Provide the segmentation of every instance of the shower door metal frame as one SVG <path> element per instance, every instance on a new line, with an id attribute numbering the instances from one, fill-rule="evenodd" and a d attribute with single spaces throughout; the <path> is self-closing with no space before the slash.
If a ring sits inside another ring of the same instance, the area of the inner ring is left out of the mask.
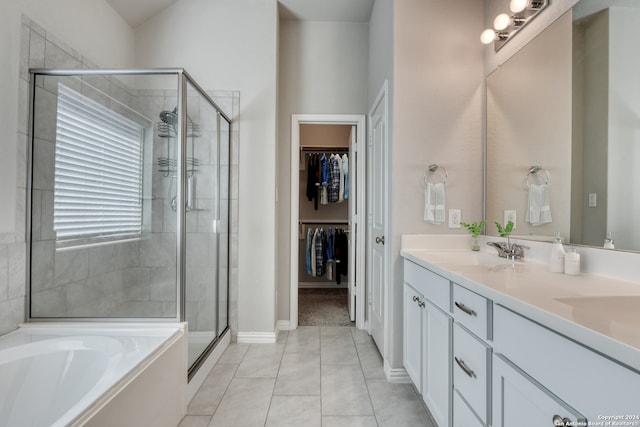
<path id="1" fill-rule="evenodd" d="M 133 69 L 51 69 L 35 68 L 29 70 L 31 77 L 29 88 L 29 127 L 27 159 L 26 242 L 26 278 L 25 317 L 26 322 L 121 322 L 139 323 L 144 322 L 166 322 L 173 318 L 176 322 L 184 322 L 186 318 L 186 214 L 185 198 L 187 187 L 186 173 L 187 165 L 186 153 L 187 145 L 187 122 L 186 117 L 187 95 L 187 82 L 217 110 L 217 145 L 219 162 L 220 117 L 224 118 L 230 125 L 232 121 L 216 103 L 194 80 L 183 68 Z M 182 209 L 177 209 L 176 264 L 176 317 L 32 317 L 31 308 L 31 239 L 33 172 L 34 118 L 36 76 L 72 77 L 77 76 L 97 76 L 99 75 L 129 75 L 133 76 L 152 75 L 174 75 L 178 78 L 177 97 L 177 108 L 180 113 L 178 119 L 180 150 L 178 150 L 177 175 L 180 179 L 176 196 L 177 204 Z M 199 364 L 229 328 L 229 301 L 227 297 L 226 320 L 227 326 L 218 336 L 213 340 L 200 357 L 189 370 L 189 379 L 195 372 Z M 218 166 L 218 193 L 220 197 L 220 169 Z M 219 283 L 216 277 L 216 290 L 219 296 Z M 229 281 L 227 277 L 227 296 L 229 293 Z M 218 202 L 218 218 L 221 210 Z M 219 255 L 216 260 L 219 268 Z"/>

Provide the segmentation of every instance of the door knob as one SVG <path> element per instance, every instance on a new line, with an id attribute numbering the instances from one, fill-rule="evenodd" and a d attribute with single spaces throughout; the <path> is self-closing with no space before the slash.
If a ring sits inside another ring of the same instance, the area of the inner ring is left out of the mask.
<path id="1" fill-rule="evenodd" d="M 376 241 L 377 244 L 381 244 L 385 245 L 384 244 L 385 239 L 384 236 L 380 237 L 376 237 L 375 241 Z"/>
<path id="2" fill-rule="evenodd" d="M 554 427 L 563 427 L 571 425 L 571 421 L 569 418 L 565 417 L 563 418 L 559 415 L 554 415 L 552 420 L 553 422 Z"/>

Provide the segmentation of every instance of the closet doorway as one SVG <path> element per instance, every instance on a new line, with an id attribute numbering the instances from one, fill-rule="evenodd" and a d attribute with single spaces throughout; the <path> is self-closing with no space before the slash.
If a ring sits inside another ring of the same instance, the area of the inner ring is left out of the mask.
<path id="1" fill-rule="evenodd" d="M 291 139 L 291 216 L 290 329 L 296 329 L 299 323 L 299 315 L 309 315 L 299 311 L 301 300 L 338 302 L 338 307 L 328 307 L 329 316 L 344 316 L 347 322 L 353 321 L 358 329 L 365 329 L 365 289 L 364 285 L 365 269 L 365 176 L 366 164 L 365 115 L 321 115 L 293 114 L 292 119 Z M 327 166 L 327 174 L 323 176 L 323 161 Z M 329 325 L 337 319 L 327 319 Z M 330 175 L 332 163 L 335 172 Z M 311 316 L 323 315 L 314 312 Z"/>

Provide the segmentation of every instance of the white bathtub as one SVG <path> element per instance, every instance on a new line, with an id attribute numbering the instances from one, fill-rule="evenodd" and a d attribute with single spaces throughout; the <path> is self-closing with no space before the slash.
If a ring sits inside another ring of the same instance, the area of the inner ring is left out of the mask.
<path id="1" fill-rule="evenodd" d="M 182 324 L 30 324 L 0 338 L 0 426 L 42 426 L 161 425 L 174 426 L 178 424 L 185 411 L 186 370 L 186 332 Z"/>

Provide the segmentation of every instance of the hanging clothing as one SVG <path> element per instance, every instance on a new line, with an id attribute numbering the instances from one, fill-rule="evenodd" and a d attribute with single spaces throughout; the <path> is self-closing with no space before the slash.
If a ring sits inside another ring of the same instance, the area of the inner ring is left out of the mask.
<path id="1" fill-rule="evenodd" d="M 343 202 L 344 200 L 344 169 L 342 157 L 340 155 L 336 155 L 338 161 L 340 173 L 339 189 L 338 202 Z"/>
<path id="2" fill-rule="evenodd" d="M 319 231 L 317 228 L 314 232 L 311 243 L 311 274 L 312 276 L 316 276 L 317 272 L 317 259 L 316 242 L 318 238 Z"/>
<path id="3" fill-rule="evenodd" d="M 328 160 L 325 153 L 323 153 L 320 159 L 320 185 L 323 186 L 328 186 L 329 180 L 329 167 Z"/>
<path id="4" fill-rule="evenodd" d="M 326 270 L 326 254 L 324 250 L 326 243 L 326 235 L 323 229 L 316 230 L 315 248 L 316 270 L 315 277 L 321 277 L 325 274 Z"/>
<path id="5" fill-rule="evenodd" d="M 326 278 L 330 281 L 334 280 L 335 272 L 334 246 L 335 234 L 335 230 L 331 228 L 327 232 L 326 256 L 327 262 L 327 269 Z"/>
<path id="6" fill-rule="evenodd" d="M 334 254 L 335 229 L 329 228 L 327 234 L 327 241 L 326 250 L 327 260 L 330 261 L 335 261 Z"/>
<path id="7" fill-rule="evenodd" d="M 349 182 L 348 178 L 349 174 L 349 160 L 347 154 L 342 155 L 342 167 L 344 178 L 343 186 L 344 192 L 344 199 L 347 200 L 349 196 Z"/>
<path id="8" fill-rule="evenodd" d="M 331 156 L 329 162 L 329 172 L 328 195 L 328 203 L 337 203 L 339 199 L 341 175 L 340 168 L 341 160 L 339 155 L 335 154 Z"/>
<path id="9" fill-rule="evenodd" d="M 307 171 L 307 177 L 306 196 L 309 201 L 314 201 L 314 209 L 318 211 L 318 186 L 320 173 L 319 168 L 319 162 L 318 158 L 316 154 L 311 154 L 308 156 Z"/>
<path id="10" fill-rule="evenodd" d="M 320 204 L 324 205 L 328 204 L 328 196 L 329 174 L 329 163 L 325 153 L 323 153 L 319 161 L 320 175 L 320 181 L 319 179 L 320 186 L 319 190 Z"/>
<path id="11" fill-rule="evenodd" d="M 342 275 L 346 276 L 348 272 L 348 239 L 346 233 L 342 230 L 338 230 L 336 233 L 334 245 L 334 251 L 336 262 L 336 272 L 335 270 L 336 282 L 337 284 L 341 284 L 341 277 Z"/>
<path id="12" fill-rule="evenodd" d="M 314 232 L 310 227 L 307 231 L 306 241 L 305 262 L 305 270 L 307 275 L 312 275 L 311 251 L 311 249 Z"/>

